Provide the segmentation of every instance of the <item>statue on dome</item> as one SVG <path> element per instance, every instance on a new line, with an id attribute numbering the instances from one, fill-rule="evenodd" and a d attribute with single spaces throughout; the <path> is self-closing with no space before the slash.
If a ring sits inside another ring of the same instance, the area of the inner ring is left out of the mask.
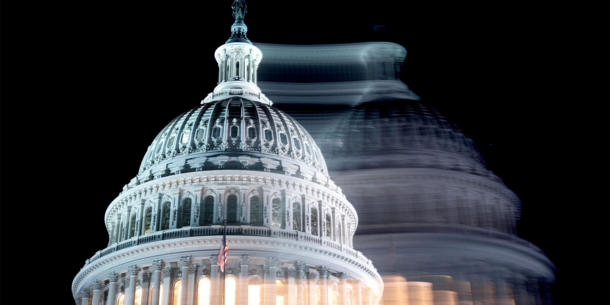
<path id="1" fill-rule="evenodd" d="M 235 20 L 243 20 L 244 18 L 246 12 L 247 14 L 247 6 L 245 2 L 245 0 L 234 0 L 234 2 L 232 5 L 233 12 L 233 16 Z"/>

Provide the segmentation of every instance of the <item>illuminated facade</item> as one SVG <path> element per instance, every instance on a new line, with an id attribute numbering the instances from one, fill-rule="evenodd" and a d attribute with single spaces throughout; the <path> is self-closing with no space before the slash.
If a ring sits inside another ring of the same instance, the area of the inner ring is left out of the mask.
<path id="1" fill-rule="evenodd" d="M 352 248 L 352 238 L 358 224 L 358 215 L 341 190 L 329 178 L 325 161 L 317 145 L 305 129 L 287 114 L 274 107 L 257 86 L 257 70 L 263 53 L 246 38 L 247 28 L 243 22 L 246 7 L 243 1 L 236 0 L 233 5 L 235 21 L 230 39 L 214 53 L 219 66 L 219 83 L 200 105 L 180 115 L 163 129 L 148 148 L 138 174 L 109 206 L 104 217 L 109 236 L 109 245 L 89 259 L 72 282 L 72 293 L 78 305 L 154 305 L 219 304 L 234 305 L 376 305 L 384 289 L 381 278 L 369 259 Z M 222 239 L 223 221 L 227 221 L 228 262 L 223 277 L 216 262 Z"/>

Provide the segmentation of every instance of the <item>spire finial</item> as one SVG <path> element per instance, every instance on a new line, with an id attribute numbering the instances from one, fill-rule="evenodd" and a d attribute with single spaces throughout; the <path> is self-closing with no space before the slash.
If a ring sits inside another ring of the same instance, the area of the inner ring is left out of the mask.
<path id="1" fill-rule="evenodd" d="M 232 3 L 233 16 L 235 20 L 231 28 L 232 33 L 230 39 L 225 43 L 238 42 L 243 42 L 251 44 L 249 40 L 246 35 L 247 31 L 247 27 L 243 20 L 247 11 L 247 6 L 244 0 L 234 0 L 233 5 Z"/>
<path id="2" fill-rule="evenodd" d="M 246 6 L 245 0 L 234 0 L 234 2 L 232 5 L 233 12 L 233 16 L 236 21 L 240 20 L 242 22 L 247 12 L 247 4 Z"/>

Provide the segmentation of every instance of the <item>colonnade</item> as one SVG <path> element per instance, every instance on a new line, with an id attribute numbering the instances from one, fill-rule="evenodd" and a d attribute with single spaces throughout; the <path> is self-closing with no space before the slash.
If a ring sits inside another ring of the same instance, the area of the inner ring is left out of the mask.
<path id="1" fill-rule="evenodd" d="M 190 256 L 181 257 L 179 261 L 154 260 L 151 265 L 130 266 L 123 272 L 112 272 L 82 290 L 75 301 L 81 305 L 201 305 L 222 304 L 223 290 L 225 291 L 224 305 L 373 305 L 378 298 L 370 287 L 366 287 L 362 281 L 352 278 L 346 273 L 332 271 L 324 266 L 311 266 L 302 261 L 280 262 L 276 257 L 256 258 L 258 262 L 264 261 L 263 265 L 254 264 L 249 255 L 239 255 L 238 263 L 229 264 L 223 275 L 217 262 L 217 255 L 210 255 L 208 259 L 193 260 Z M 223 276 L 226 284 L 222 287 Z M 260 294 L 260 299 L 255 297 Z"/>

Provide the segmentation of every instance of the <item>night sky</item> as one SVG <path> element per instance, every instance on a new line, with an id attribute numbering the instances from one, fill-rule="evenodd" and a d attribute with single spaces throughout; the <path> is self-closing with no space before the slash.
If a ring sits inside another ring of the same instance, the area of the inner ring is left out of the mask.
<path id="1" fill-rule="evenodd" d="M 403 1 L 373 1 L 358 4 L 354 1 L 248 1 L 248 13 L 245 18 L 251 42 L 306 44 L 388 41 L 400 44 L 409 51 L 400 77 L 418 96 L 450 118 L 475 140 L 490 167 L 524 202 L 518 235 L 542 248 L 557 267 L 556 304 L 593 304 L 596 299 L 608 297 L 608 207 L 609 201 L 608 50 L 607 17 L 597 19 L 592 8 L 524 3 Z M 217 1 L 163 2 L 143 1 L 129 3 L 91 2 L 44 4 L 57 14 L 37 23 L 32 36 L 19 39 L 34 48 L 23 53 L 33 64 L 19 74 L 40 83 L 19 99 L 24 112 L 3 115 L 6 122 L 30 120 L 25 128 L 29 134 L 45 134 L 28 140 L 42 146 L 32 150 L 27 145 L 17 148 L 32 159 L 16 164 L 4 159 L 33 181 L 22 192 L 41 193 L 33 206 L 48 225 L 39 226 L 30 233 L 55 232 L 39 242 L 37 255 L 45 255 L 64 270 L 49 283 L 61 304 L 72 304 L 71 282 L 88 257 L 107 246 L 108 236 L 103 223 L 104 210 L 136 173 L 148 146 L 165 125 L 179 114 L 198 105 L 217 83 L 217 65 L 212 53 L 230 37 L 232 0 Z M 10 226 L 12 216 L 5 212 L 5 230 Z M 15 126 L 3 135 L 12 135 L 20 129 Z M 598 35 L 593 30 L 602 28 L 606 32 Z M 32 93 L 36 100 L 23 100 Z M 282 101 L 274 101 L 280 110 Z"/>

